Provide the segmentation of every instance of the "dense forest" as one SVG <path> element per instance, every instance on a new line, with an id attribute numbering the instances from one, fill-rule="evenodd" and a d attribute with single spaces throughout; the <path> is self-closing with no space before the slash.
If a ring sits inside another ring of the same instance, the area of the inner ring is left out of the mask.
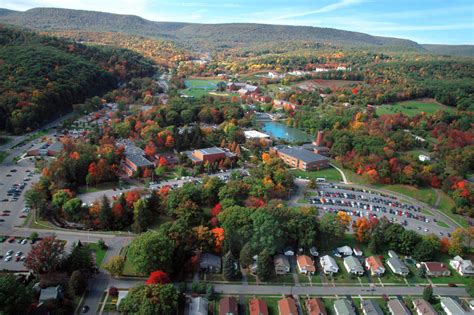
<path id="1" fill-rule="evenodd" d="M 16 133 L 22 133 L 38 127 L 60 114 L 71 110 L 73 104 L 82 102 L 89 97 L 102 94 L 116 87 L 120 82 L 124 82 L 134 77 L 147 76 L 152 74 L 154 70 L 152 62 L 136 53 L 123 49 L 87 46 L 56 38 L 41 36 L 31 33 L 0 26 L 0 129 Z"/>

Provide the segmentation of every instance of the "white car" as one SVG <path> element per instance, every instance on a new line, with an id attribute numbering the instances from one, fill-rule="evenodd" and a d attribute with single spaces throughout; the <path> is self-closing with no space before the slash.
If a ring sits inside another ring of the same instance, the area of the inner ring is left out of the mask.
<path id="1" fill-rule="evenodd" d="M 424 231 L 427 232 L 430 230 L 427 228 L 425 228 Z"/>
<path id="2" fill-rule="evenodd" d="M 6 256 L 4 260 L 6 262 L 11 261 L 12 260 L 12 256 Z"/>
<path id="3" fill-rule="evenodd" d="M 22 245 L 24 245 L 28 243 L 28 240 L 27 239 L 23 239 L 20 243 Z"/>
<path id="4" fill-rule="evenodd" d="M 15 252 L 12 250 L 8 250 L 10 251 L 7 251 L 5 256 L 10 256 Z"/>

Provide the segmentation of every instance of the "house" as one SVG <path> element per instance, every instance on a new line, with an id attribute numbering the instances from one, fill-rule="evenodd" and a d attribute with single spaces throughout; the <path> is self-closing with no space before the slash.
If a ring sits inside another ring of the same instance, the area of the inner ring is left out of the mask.
<path id="1" fill-rule="evenodd" d="M 320 299 L 316 298 L 306 299 L 305 304 L 307 312 L 308 315 L 327 315 L 327 313 L 324 304 Z"/>
<path id="2" fill-rule="evenodd" d="M 284 251 L 284 255 L 287 256 L 294 256 L 294 251 L 290 248 L 286 248 Z"/>
<path id="3" fill-rule="evenodd" d="M 188 310 L 188 315 L 207 315 L 208 313 L 208 300 L 202 297 L 192 297 L 189 299 Z"/>
<path id="4" fill-rule="evenodd" d="M 205 254 L 201 254 L 199 264 L 200 270 L 207 272 L 214 273 L 220 273 L 221 271 L 221 257 L 208 253 L 203 253 Z"/>
<path id="5" fill-rule="evenodd" d="M 387 304 L 390 315 L 411 315 L 411 312 L 409 311 L 407 307 L 401 300 L 397 299 L 391 299 Z"/>
<path id="6" fill-rule="evenodd" d="M 278 110 L 284 109 L 285 110 L 295 110 L 298 106 L 297 104 L 293 103 L 283 100 L 273 100 L 273 109 Z"/>
<path id="7" fill-rule="evenodd" d="M 337 315 L 356 315 L 356 314 L 352 305 L 348 300 L 344 299 L 339 299 L 341 300 L 336 300 L 333 305 L 334 309 L 334 313 Z"/>
<path id="8" fill-rule="evenodd" d="M 363 256 L 363 252 L 360 248 L 356 247 L 353 250 L 354 255 L 358 257 L 359 257 Z"/>
<path id="9" fill-rule="evenodd" d="M 39 304 L 43 303 L 49 300 L 60 300 L 64 297 L 64 293 L 63 288 L 59 285 L 53 287 L 53 286 L 45 288 L 40 290 Z"/>
<path id="10" fill-rule="evenodd" d="M 236 300 L 235 297 L 225 297 L 219 300 L 219 315 L 238 315 L 238 305 Z"/>
<path id="11" fill-rule="evenodd" d="M 449 297 L 442 297 L 441 300 L 441 306 L 444 311 L 448 315 L 461 315 L 468 314 L 459 303 L 455 300 Z M 470 311 L 469 313 L 472 314 Z"/>
<path id="12" fill-rule="evenodd" d="M 456 256 L 449 262 L 450 266 L 457 271 L 460 275 L 465 276 L 473 276 L 474 274 L 474 268 L 471 260 L 466 260 L 459 256 Z"/>
<path id="13" fill-rule="evenodd" d="M 250 315 L 268 315 L 268 308 L 266 303 L 264 300 L 255 298 L 253 298 L 249 300 L 249 311 Z"/>
<path id="14" fill-rule="evenodd" d="M 121 162 L 122 169 L 128 176 L 132 176 L 136 175 L 140 176 L 143 175 L 146 169 L 152 170 L 154 168 L 154 164 L 150 161 L 144 157 L 144 155 L 137 154 L 133 154 L 125 153 L 122 163 Z"/>
<path id="15" fill-rule="evenodd" d="M 430 157 L 426 155 L 420 154 L 418 157 L 419 161 L 424 162 L 430 161 Z"/>
<path id="16" fill-rule="evenodd" d="M 336 262 L 333 257 L 329 256 L 330 255 L 326 255 L 320 258 L 320 263 L 323 269 L 323 272 L 327 275 L 331 275 L 338 272 L 339 270 L 339 268 Z"/>
<path id="17" fill-rule="evenodd" d="M 434 309 L 432 305 L 425 300 L 423 299 L 415 299 L 417 300 L 413 300 L 413 304 L 415 312 L 418 315 L 438 315 L 438 314 Z"/>
<path id="18" fill-rule="evenodd" d="M 371 275 L 375 275 L 379 277 L 384 274 L 385 270 L 385 268 L 383 264 L 378 257 L 374 256 L 371 256 L 365 259 L 365 265 L 367 269 L 371 271 Z"/>
<path id="19" fill-rule="evenodd" d="M 450 276 L 451 272 L 450 271 L 445 264 L 437 262 L 423 262 L 422 261 L 421 266 L 425 268 L 427 277 L 428 276 L 437 277 L 446 276 Z"/>
<path id="20" fill-rule="evenodd" d="M 294 299 L 289 297 L 287 297 L 278 301 L 278 307 L 279 315 L 299 315 L 296 303 Z"/>
<path id="21" fill-rule="evenodd" d="M 191 160 L 194 165 L 200 165 L 207 162 L 211 164 L 223 160 L 227 158 L 231 159 L 235 159 L 236 155 L 228 150 L 220 148 L 214 147 L 209 148 L 197 149 L 192 151 L 188 151 L 182 152 Z"/>
<path id="22" fill-rule="evenodd" d="M 381 308 L 378 303 L 371 299 L 366 299 L 368 300 L 363 300 L 361 301 L 361 305 L 362 313 L 365 315 L 384 315 L 384 314 Z"/>
<path id="23" fill-rule="evenodd" d="M 407 266 L 397 257 L 392 257 L 387 260 L 387 263 L 391 270 L 394 274 L 399 275 L 404 277 L 408 275 L 409 274 L 409 270 Z"/>
<path id="24" fill-rule="evenodd" d="M 306 150 L 301 147 L 294 147 L 282 145 L 271 148 L 270 152 L 275 154 L 287 164 L 291 167 L 296 168 L 303 170 L 318 170 L 329 167 L 330 162 L 329 158 L 323 156 Z"/>
<path id="25" fill-rule="evenodd" d="M 274 257 L 274 266 L 276 275 L 285 275 L 290 272 L 290 264 L 288 258 L 284 255 L 279 254 Z"/>
<path id="26" fill-rule="evenodd" d="M 297 265 L 300 273 L 302 274 L 311 275 L 315 273 L 316 269 L 316 268 L 313 261 L 310 256 L 304 255 L 298 255 L 297 260 Z"/>
<path id="27" fill-rule="evenodd" d="M 364 269 L 360 262 L 356 257 L 352 256 L 348 256 L 344 258 L 344 266 L 347 272 L 354 275 L 360 276 L 364 274 Z"/>
<path id="28" fill-rule="evenodd" d="M 353 253 L 353 249 L 352 251 L 351 247 L 347 246 L 337 247 L 337 252 L 344 256 L 351 256 Z"/>
<path id="29" fill-rule="evenodd" d="M 399 257 L 395 251 L 391 250 L 388 251 L 388 256 L 391 258 L 399 258 Z"/>

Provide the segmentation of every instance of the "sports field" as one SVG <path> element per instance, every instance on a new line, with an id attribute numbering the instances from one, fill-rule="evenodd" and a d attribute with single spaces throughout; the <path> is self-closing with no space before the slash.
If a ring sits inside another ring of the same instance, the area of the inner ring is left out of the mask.
<path id="1" fill-rule="evenodd" d="M 376 112 L 378 115 L 391 114 L 402 113 L 409 116 L 414 116 L 423 112 L 429 115 L 433 115 L 436 111 L 441 110 L 451 113 L 455 113 L 455 108 L 446 106 L 435 102 L 436 101 L 426 101 L 423 100 L 419 101 L 409 101 L 383 105 L 376 107 Z"/>
<path id="2" fill-rule="evenodd" d="M 197 98 L 207 95 L 212 91 L 215 91 L 218 82 L 222 81 L 223 80 L 205 79 L 190 79 L 185 81 L 186 89 L 179 90 L 181 94 Z"/>

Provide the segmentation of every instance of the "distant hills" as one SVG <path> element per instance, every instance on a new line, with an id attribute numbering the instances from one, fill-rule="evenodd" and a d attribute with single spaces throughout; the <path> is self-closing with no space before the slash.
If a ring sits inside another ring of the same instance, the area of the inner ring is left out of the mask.
<path id="1" fill-rule="evenodd" d="M 425 49 L 431 53 L 436 54 L 442 55 L 463 56 L 474 56 L 474 45 L 444 45 L 426 44 L 422 44 L 422 45 Z"/>
<path id="2" fill-rule="evenodd" d="M 150 21 L 134 15 L 124 15 L 90 11 L 50 8 L 35 8 L 23 12 L 0 9 L 0 22 L 11 24 L 43 31 L 76 31 L 99 32 L 116 32 L 172 41 L 196 51 L 221 50 L 239 48 L 259 47 L 285 45 L 291 47 L 290 43 L 296 43 L 297 47 L 306 46 L 310 47 L 316 43 L 339 47 L 367 47 L 387 49 L 398 49 L 439 54 L 474 55 L 472 46 L 465 46 L 461 49 L 443 45 L 421 45 L 411 40 L 387 37 L 374 36 L 362 33 L 335 29 L 304 26 L 275 25 L 242 23 L 218 24 L 202 24 L 171 22 L 158 22 Z"/>

